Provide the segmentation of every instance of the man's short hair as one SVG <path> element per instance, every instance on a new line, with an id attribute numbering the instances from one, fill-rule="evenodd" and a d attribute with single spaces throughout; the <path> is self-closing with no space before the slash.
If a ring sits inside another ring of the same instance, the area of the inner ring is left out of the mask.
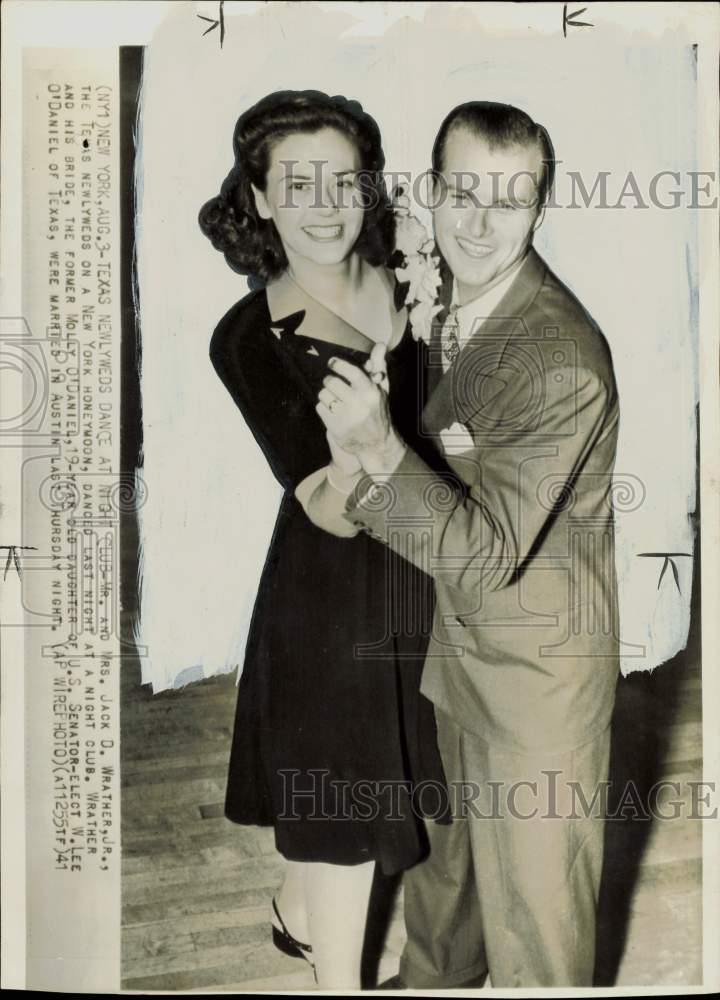
<path id="1" fill-rule="evenodd" d="M 432 170 L 437 173 L 442 172 L 445 147 L 450 130 L 465 128 L 473 135 L 486 141 L 490 149 L 534 145 L 538 147 L 543 163 L 542 175 L 538 181 L 539 205 L 543 205 L 548 199 L 553 184 L 555 171 L 555 159 L 554 150 L 547 130 L 523 111 L 513 106 L 501 103 L 476 101 L 459 105 L 450 112 L 442 123 L 432 150 Z"/>

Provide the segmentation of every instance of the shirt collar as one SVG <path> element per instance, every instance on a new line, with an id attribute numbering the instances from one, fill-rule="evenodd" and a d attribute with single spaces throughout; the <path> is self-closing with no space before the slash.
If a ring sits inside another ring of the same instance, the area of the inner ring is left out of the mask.
<path id="1" fill-rule="evenodd" d="M 498 283 L 478 296 L 470 302 L 462 306 L 457 305 L 457 284 L 453 280 L 452 304 L 455 308 L 458 341 L 462 345 L 475 333 L 479 330 L 483 323 L 492 313 L 513 284 L 527 257 L 523 255 L 508 271 Z"/>

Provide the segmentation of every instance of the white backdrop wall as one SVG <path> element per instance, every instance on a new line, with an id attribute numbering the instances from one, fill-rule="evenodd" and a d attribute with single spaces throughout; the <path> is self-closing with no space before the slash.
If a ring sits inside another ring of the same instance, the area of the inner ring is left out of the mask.
<path id="1" fill-rule="evenodd" d="M 476 98 L 517 104 L 549 129 L 559 162 L 556 201 L 565 205 L 570 197 L 569 171 L 577 171 L 590 189 L 598 171 L 608 171 L 609 202 L 614 203 L 632 171 L 647 203 L 649 180 L 661 170 L 678 171 L 688 192 L 687 171 L 697 170 L 694 53 L 681 28 L 654 36 L 614 29 L 576 31 L 572 38 L 528 30 L 520 5 L 506 5 L 515 27 L 498 33 L 483 23 L 483 5 L 432 5 L 419 18 L 394 17 L 381 33 L 383 5 L 358 5 L 356 18 L 341 9 L 288 4 L 262 7 L 226 5 L 224 46 L 220 50 L 216 31 L 201 41 L 197 18 L 182 4 L 165 20 L 145 52 L 138 178 L 138 263 L 143 355 L 142 377 L 146 503 L 141 511 L 142 571 L 140 641 L 147 646 L 142 678 L 158 690 L 240 666 L 256 591 L 281 493 L 249 430 L 208 361 L 208 342 L 217 320 L 246 292 L 246 280 L 234 274 L 198 229 L 197 210 L 216 191 L 232 164 L 231 135 L 238 115 L 266 93 L 281 89 L 317 89 L 358 99 L 382 130 L 388 170 L 424 172 L 438 125 L 453 105 Z M 624 672 L 655 667 L 684 646 L 688 630 L 692 559 L 678 558 L 679 590 L 669 570 L 658 588 L 662 560 L 638 556 L 644 552 L 693 552 L 689 515 L 695 504 L 695 404 L 697 396 L 696 213 L 686 207 L 637 209 L 629 195 L 621 208 L 550 208 L 535 246 L 599 322 L 613 351 L 621 403 L 621 432 L 616 470 L 618 482 L 630 480 L 639 505 L 618 488 L 617 545 Z M 658 189 L 670 204 L 671 178 Z"/>

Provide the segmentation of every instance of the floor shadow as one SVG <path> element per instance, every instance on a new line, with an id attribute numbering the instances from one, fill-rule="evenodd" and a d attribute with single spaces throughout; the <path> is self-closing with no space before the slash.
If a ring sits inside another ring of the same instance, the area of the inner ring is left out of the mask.
<path id="1" fill-rule="evenodd" d="M 641 809 L 647 809 L 649 789 L 663 777 L 672 725 L 682 708 L 680 690 L 689 670 L 697 671 L 700 660 L 700 570 L 698 541 L 691 602 L 691 623 L 687 647 L 652 673 L 637 672 L 619 680 L 612 723 L 612 742 L 609 778 L 611 782 L 608 805 L 609 816 L 626 816 L 606 821 L 604 861 L 598 913 L 595 986 L 612 986 L 615 982 L 626 943 L 632 897 L 636 890 L 640 869 L 652 824 L 650 819 L 642 817 Z"/>

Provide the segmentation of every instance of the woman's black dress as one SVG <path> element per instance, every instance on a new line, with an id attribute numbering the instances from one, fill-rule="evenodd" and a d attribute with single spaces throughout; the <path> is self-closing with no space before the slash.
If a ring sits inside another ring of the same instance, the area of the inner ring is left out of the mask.
<path id="1" fill-rule="evenodd" d="M 250 293 L 227 313 L 214 331 L 209 356 L 285 490 L 254 610 L 238 694 L 225 809 L 226 816 L 237 823 L 274 826 L 277 849 L 289 860 L 351 864 L 377 859 L 386 875 L 405 869 L 425 856 L 426 842 L 420 812 L 433 816 L 439 811 L 444 777 L 437 747 L 433 707 L 418 690 L 434 608 L 431 578 L 363 532 L 351 539 L 335 537 L 312 524 L 293 493 L 299 481 L 331 461 L 324 427 L 314 408 L 330 356 L 339 356 L 361 366 L 367 353 L 321 340 L 295 333 L 305 314 L 302 310 L 272 321 L 265 290 Z M 387 356 L 392 416 L 404 439 L 424 452 L 417 430 L 422 406 L 422 346 L 407 331 Z"/>

